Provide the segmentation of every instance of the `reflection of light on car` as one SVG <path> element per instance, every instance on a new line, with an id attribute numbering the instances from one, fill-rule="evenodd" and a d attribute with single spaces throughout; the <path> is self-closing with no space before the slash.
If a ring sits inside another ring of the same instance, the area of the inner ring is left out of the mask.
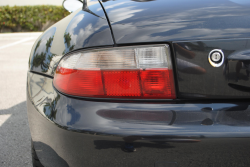
<path id="1" fill-rule="evenodd" d="M 207 71 L 203 68 L 193 63 L 191 63 L 187 61 L 180 59 L 177 58 L 177 65 L 178 71 L 185 73 L 192 74 L 205 74 L 206 72 Z"/>
<path id="2" fill-rule="evenodd" d="M 127 110 L 99 110 L 96 114 L 106 119 L 123 122 L 130 122 L 142 124 L 164 124 L 166 125 L 171 123 L 173 116 L 173 112 L 171 111 L 145 111 Z"/>
<path id="3" fill-rule="evenodd" d="M 51 147 L 52 151 L 44 149 L 38 152 L 38 156 L 44 166 L 63 167 L 62 163 L 72 167 L 80 166 L 169 166 L 167 160 L 178 161 L 176 166 L 184 166 L 188 163 L 192 166 L 232 166 L 237 163 L 243 166 L 249 166 L 250 147 L 249 143 L 250 135 L 250 90 L 248 74 L 250 73 L 250 36 L 248 19 L 250 15 L 249 8 L 239 4 L 247 1 L 207 0 L 203 1 L 191 0 L 116 0 L 89 1 L 85 0 L 83 7 L 53 26 L 57 31 L 49 36 L 45 35 L 54 28 L 47 30 L 37 41 L 30 56 L 30 64 L 38 67 L 30 68 L 27 77 L 27 107 L 31 133 L 34 144 L 34 151 L 39 150 L 37 142 L 44 143 Z M 211 51 L 211 61 L 217 63 L 221 62 L 223 56 L 217 52 L 212 52 L 216 49 L 223 51 L 225 61 L 220 68 L 215 68 L 208 63 Z M 44 56 L 48 52 L 55 54 L 52 58 Z M 47 159 L 56 159 L 49 165 Z M 52 67 L 53 73 L 45 68 Z M 92 6 L 88 2 L 98 2 Z M 123 152 L 134 152 L 133 155 Z M 238 75 L 238 83 L 234 81 Z M 33 157 L 33 162 L 38 159 Z M 65 162 L 60 160 L 59 155 Z"/>
<path id="4" fill-rule="evenodd" d="M 238 4 L 243 5 L 250 5 L 250 1 L 248 0 L 229 0 L 231 1 Z"/>

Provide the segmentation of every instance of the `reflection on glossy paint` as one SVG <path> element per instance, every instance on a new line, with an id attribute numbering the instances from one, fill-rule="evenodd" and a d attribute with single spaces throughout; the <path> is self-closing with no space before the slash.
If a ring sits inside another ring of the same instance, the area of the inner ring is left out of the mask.
<path id="1" fill-rule="evenodd" d="M 44 72 L 48 72 L 49 69 L 53 70 L 52 69 L 52 67 L 50 67 L 50 63 L 55 55 L 56 54 L 51 53 L 50 50 L 53 40 L 56 29 L 57 28 L 53 27 L 44 34 L 35 46 L 34 55 L 32 58 L 30 65 L 31 66 L 31 70 L 35 71 Z"/>
<path id="2" fill-rule="evenodd" d="M 80 120 L 81 114 L 80 116 L 79 112 L 75 111 L 75 110 L 72 106 L 68 105 L 67 106 L 67 110 L 70 115 L 71 115 L 71 119 L 68 123 L 67 121 L 67 125 L 70 125 L 68 126 L 73 125 L 76 123 L 76 122 Z"/>
<path id="3" fill-rule="evenodd" d="M 68 51 L 66 52 L 69 52 L 73 50 L 75 46 L 76 45 L 70 45 L 71 39 L 71 34 L 69 33 L 65 33 L 64 36 L 64 42 L 67 49 L 68 47 Z M 65 54 L 66 50 L 62 53 Z"/>
<path id="4" fill-rule="evenodd" d="M 248 6 L 250 5 L 250 1 L 248 0 L 230 0 L 230 1 L 241 5 Z"/>
<path id="5" fill-rule="evenodd" d="M 135 16 L 136 13 L 139 12 L 143 11 L 145 9 L 139 8 L 136 9 L 132 6 L 127 6 L 125 5 L 130 4 L 130 1 L 124 1 L 126 2 L 121 2 L 113 5 L 105 6 L 105 10 L 110 10 L 109 15 L 112 16 L 112 19 L 110 20 L 112 24 L 118 22 L 128 19 L 134 16 Z"/>
<path id="6" fill-rule="evenodd" d="M 179 44 L 174 44 L 175 48 L 176 46 L 176 51 L 181 55 L 187 58 L 191 59 L 195 57 L 195 53 L 190 50 L 189 46 L 188 46 L 184 43 L 177 43 Z"/>
<path id="7" fill-rule="evenodd" d="M 226 39 L 224 40 L 207 40 L 184 42 L 177 42 L 173 44 L 175 51 L 176 55 L 177 75 L 180 94 L 181 97 L 190 98 L 224 98 L 226 99 L 230 98 L 234 99 L 241 98 L 246 97 L 244 98 L 250 97 L 250 93 L 246 87 L 249 87 L 250 63 L 249 48 L 248 39 Z M 225 58 L 224 64 L 221 67 L 217 68 L 214 67 L 209 63 L 208 58 L 209 53 L 215 49 L 220 49 L 224 52 Z M 189 54 L 193 52 L 194 58 Z M 201 74 L 203 75 L 196 75 Z"/>
<path id="8" fill-rule="evenodd" d="M 53 76 L 56 66 L 62 56 L 67 53 L 74 50 L 81 48 L 101 46 L 109 46 L 114 44 L 112 38 L 109 26 L 106 17 L 98 0 L 88 0 L 87 5 L 82 10 L 78 10 L 74 13 L 58 22 L 41 36 L 35 46 L 33 47 L 34 53 L 31 53 L 29 62 L 30 68 L 33 71 Z M 53 41 L 57 41 L 54 44 Z"/>
<path id="9" fill-rule="evenodd" d="M 59 119 L 60 120 L 61 115 L 62 117 L 62 112 L 58 112 L 59 109 L 57 107 L 61 97 L 61 95 L 54 90 L 52 86 L 52 79 L 39 75 L 35 74 L 31 74 L 33 75 L 28 75 L 28 85 L 29 97 L 33 102 L 39 112 L 45 117 L 51 121 L 55 121 Z M 66 121 L 66 125 L 70 126 L 75 124 L 81 117 L 81 115 L 70 105 L 66 105 L 64 109 L 65 110 L 67 111 L 66 115 L 66 119 L 63 119 Z"/>
<path id="10" fill-rule="evenodd" d="M 224 74 L 229 83 L 228 86 L 229 86 L 234 89 L 243 92 L 249 92 L 250 90 L 250 85 L 249 87 L 250 82 L 249 78 L 250 72 L 250 51 L 248 48 L 247 50 L 243 50 L 237 51 L 231 54 L 227 57 L 224 69 Z"/>
<path id="11" fill-rule="evenodd" d="M 230 59 L 227 63 L 227 66 L 225 67 L 226 71 L 226 76 L 227 78 L 230 82 L 233 81 L 233 83 L 237 83 L 242 84 L 245 86 L 249 86 L 250 81 L 249 83 L 248 80 L 249 82 L 250 65 L 250 60 L 240 60 L 230 61 Z"/>
<path id="12" fill-rule="evenodd" d="M 85 8 L 74 16 L 74 17 L 69 24 L 64 34 L 64 38 L 65 48 L 63 54 L 67 53 L 72 50 L 73 50 L 90 46 L 112 45 L 113 44 L 109 27 L 106 18 L 105 20 L 105 15 L 102 10 L 98 10 L 98 8 L 101 8 L 100 4 L 92 4 L 92 5 Z"/>
<path id="13" fill-rule="evenodd" d="M 165 160 L 166 157 L 170 158 L 183 166 L 190 160 L 187 155 L 198 158 L 192 161 L 193 166 L 199 167 L 209 163 L 221 166 L 233 166 L 227 164 L 232 163 L 236 164 L 244 162 L 243 166 L 249 166 L 250 163 L 247 158 L 249 154 L 250 122 L 250 112 L 249 101 L 243 101 L 236 103 L 223 103 L 217 102 L 213 103 L 206 101 L 193 101 L 190 103 L 185 101 L 155 102 L 145 102 L 97 101 L 82 99 L 77 99 L 59 94 L 52 88 L 52 79 L 36 74 L 28 72 L 28 95 L 27 102 L 29 121 L 32 137 L 36 150 L 41 150 L 38 155 L 42 163 L 51 166 L 102 166 L 106 163 L 104 166 L 117 166 L 117 162 L 114 162 L 114 157 L 109 155 L 115 155 L 116 160 L 121 162 L 118 166 L 146 166 L 150 167 L 157 161 Z M 177 115 L 172 125 L 164 124 L 164 121 L 168 122 L 168 115 L 163 112 L 174 111 Z M 51 111 L 56 111 L 56 115 L 49 122 L 47 117 L 51 117 Z M 138 161 L 139 158 L 148 157 L 143 161 Z M 204 157 L 204 149 L 207 156 Z M 127 154 L 127 152 L 135 152 L 131 154 Z"/>
<path id="14" fill-rule="evenodd" d="M 120 0 L 116 1 L 105 1 L 103 4 L 108 14 L 117 43 L 151 42 L 182 40 L 195 39 L 233 38 L 244 38 L 250 36 L 249 29 L 249 22 L 244 21 L 250 19 L 249 13 L 249 9 L 229 1 L 221 0 L 209 0 L 201 1 L 191 0 L 187 1 L 183 0 L 165 0 L 149 1 L 145 3 L 139 3 L 134 1 L 124 0 Z"/>
<path id="15" fill-rule="evenodd" d="M 99 110 L 95 113 L 98 115 L 106 119 L 108 119 L 116 121 L 129 123 L 129 122 L 137 124 L 163 124 L 167 125 L 171 123 L 173 119 L 173 112 L 171 111 L 160 111 L 156 112 L 150 111 L 144 111 L 138 110 L 140 111 L 134 110 Z"/>
<path id="16" fill-rule="evenodd" d="M 31 93 L 30 99 L 32 99 L 34 106 L 42 115 L 61 127 L 75 129 L 81 131 L 86 131 L 94 133 L 101 133 L 122 135 L 130 134 L 130 136 L 144 136 L 148 134 L 151 136 L 161 136 L 167 139 L 171 136 L 179 135 L 187 139 L 186 136 L 203 136 L 208 137 L 225 136 L 234 136 L 234 132 L 237 132 L 237 136 L 250 135 L 244 131 L 249 130 L 250 122 L 250 106 L 246 103 L 216 103 L 179 104 L 174 102 L 171 104 L 163 102 L 159 103 L 132 103 L 106 102 L 97 102 L 73 99 L 60 94 L 57 94 L 52 87 L 52 79 L 46 78 L 34 73 L 28 85 L 30 87 L 37 87 L 38 91 Z M 212 132 L 208 126 L 201 127 L 201 123 L 207 119 L 212 119 L 214 128 Z M 203 112 L 204 108 L 212 108 L 211 112 Z M 220 132 L 225 131 L 226 128 L 228 132 L 221 134 Z M 173 113 L 175 113 L 175 117 L 173 122 Z M 242 129 L 240 134 L 237 129 Z M 196 131 L 201 128 L 202 128 L 202 131 Z M 28 88 L 30 91 L 32 88 Z M 172 122 L 170 126 L 170 121 Z"/>
<path id="17" fill-rule="evenodd" d="M 198 65 L 197 65 L 193 63 L 187 62 L 189 61 L 182 60 L 177 58 L 176 60 L 177 64 L 178 71 L 189 74 L 205 74 L 206 72 L 206 70 Z"/>
<path id="18" fill-rule="evenodd" d="M 45 103 L 43 111 L 47 118 L 53 121 L 55 118 L 56 120 L 56 115 L 57 111 L 56 106 L 59 99 L 60 99 L 60 95 L 58 94 L 57 94 L 56 98 L 49 103 L 47 103 L 49 102 Z"/>
<path id="19" fill-rule="evenodd" d="M 206 72 L 206 70 L 198 65 L 195 64 L 190 62 L 187 60 L 183 60 L 179 58 L 176 58 L 176 61 L 178 72 L 181 72 L 189 74 L 196 74 L 200 75 L 201 74 L 205 74 Z M 177 43 L 174 44 L 175 50 L 178 54 L 179 55 L 185 58 L 190 59 L 194 59 L 196 55 L 196 53 L 191 50 L 195 47 L 197 46 L 188 44 L 187 46 L 187 43 L 181 43 L 181 42 L 177 44 Z"/>
<path id="20" fill-rule="evenodd" d="M 240 74 L 241 69 L 245 69 L 246 75 L 246 80 L 249 80 L 250 66 L 250 60 L 241 60 L 243 61 L 238 61 L 236 65 L 236 81 L 237 83 L 240 78 L 239 74 Z"/>

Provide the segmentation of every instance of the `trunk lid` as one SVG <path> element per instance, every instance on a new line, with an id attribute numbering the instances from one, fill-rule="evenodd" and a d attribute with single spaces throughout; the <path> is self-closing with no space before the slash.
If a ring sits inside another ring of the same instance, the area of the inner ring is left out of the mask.
<path id="1" fill-rule="evenodd" d="M 131 43 L 154 42 L 174 41 L 215 39 L 228 38 L 243 38 L 250 37 L 250 6 L 245 4 L 250 4 L 250 2 L 241 3 L 234 0 L 233 1 L 227 0 L 158 0 L 154 1 L 150 0 L 127 0 L 111 1 L 103 0 L 103 5 L 109 19 L 116 43 L 119 44 Z"/>
<path id="2" fill-rule="evenodd" d="M 250 43 L 247 37 L 250 37 L 250 2 L 242 2 L 234 0 L 174 0 L 159 0 L 155 1 L 145 0 L 131 0 L 110 1 L 104 0 L 103 4 L 110 22 L 116 44 L 151 43 L 157 42 L 166 43 L 173 43 L 173 58 L 176 70 L 177 90 L 179 98 L 216 98 L 221 99 L 234 98 L 250 98 L 249 90 L 250 84 L 248 79 L 250 67 L 248 60 L 242 60 L 238 54 L 244 51 L 243 55 L 249 52 L 246 51 L 250 48 Z M 220 67 L 214 67 L 208 60 L 209 53 L 215 49 L 221 50 L 224 54 L 224 60 Z"/>
<path id="3" fill-rule="evenodd" d="M 173 44 L 175 52 L 177 77 L 179 90 L 179 98 L 221 98 L 226 99 L 230 98 L 234 99 L 239 98 L 246 98 L 250 97 L 250 85 L 249 74 L 250 68 L 249 64 L 250 56 L 250 39 L 227 39 L 223 40 L 198 41 L 184 42 L 177 42 Z M 221 50 L 224 55 L 224 59 L 223 64 L 219 67 L 215 67 L 211 65 L 208 59 L 210 52 L 214 50 Z"/>

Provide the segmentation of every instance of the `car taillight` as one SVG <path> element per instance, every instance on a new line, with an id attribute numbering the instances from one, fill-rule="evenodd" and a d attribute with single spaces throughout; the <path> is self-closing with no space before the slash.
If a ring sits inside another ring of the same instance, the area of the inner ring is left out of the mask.
<path id="1" fill-rule="evenodd" d="M 60 62 L 56 70 L 56 71 L 53 83 L 56 89 L 63 93 L 70 95 L 85 97 L 110 98 L 154 99 L 175 99 L 176 97 L 169 47 L 168 45 L 151 45 L 149 46 L 125 47 L 115 48 L 99 49 L 88 51 L 78 51 L 65 56 Z"/>

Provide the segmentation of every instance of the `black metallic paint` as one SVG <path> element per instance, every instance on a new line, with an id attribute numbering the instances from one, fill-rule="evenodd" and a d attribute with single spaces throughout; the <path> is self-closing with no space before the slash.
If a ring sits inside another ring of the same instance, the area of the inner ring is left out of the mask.
<path id="1" fill-rule="evenodd" d="M 178 42 L 174 42 L 175 57 L 177 69 L 177 77 L 179 88 L 179 98 L 191 98 L 195 99 L 200 98 L 221 99 L 225 99 L 250 98 L 250 92 L 245 89 L 237 89 L 231 86 L 231 84 L 239 84 L 243 86 L 249 86 L 249 76 L 247 76 L 246 67 L 240 66 L 233 62 L 238 61 L 242 58 L 234 58 L 233 60 L 232 56 L 236 55 L 240 57 L 237 53 L 241 53 L 246 50 L 250 49 L 250 43 L 249 39 L 226 39 L 224 40 L 213 40 Z M 224 64 L 220 67 L 216 68 L 211 65 L 208 60 L 208 56 L 210 52 L 215 49 L 220 49 L 224 52 L 225 60 Z M 245 62 L 248 60 L 240 60 Z M 243 69 L 240 71 L 241 67 Z M 235 71 L 238 70 L 238 73 Z"/>
<path id="2" fill-rule="evenodd" d="M 225 103 L 216 101 L 212 102 L 201 101 L 192 103 L 183 101 L 181 103 L 177 101 L 167 102 L 136 102 L 132 103 L 124 102 L 111 102 L 89 101 L 67 97 L 54 90 L 52 86 L 52 79 L 32 73 L 28 73 L 28 82 L 27 87 L 28 91 L 27 98 L 28 115 L 32 138 L 39 158 L 44 165 L 49 167 L 64 166 L 145 166 L 153 167 L 156 162 L 177 162 L 179 166 L 232 166 L 243 165 L 248 166 L 250 163 L 248 156 L 250 152 L 250 117 L 249 102 L 239 101 Z M 125 143 L 130 143 L 137 151 L 128 153 L 124 147 Z"/>
<path id="3" fill-rule="evenodd" d="M 55 31 L 56 33 L 56 27 L 52 27 L 42 35 L 36 44 L 35 47 L 33 55 L 31 58 L 30 66 L 30 70 L 42 73 L 50 73 L 47 71 L 53 69 L 50 65 L 50 63 L 52 60 L 55 55 L 56 57 L 56 55 L 50 52 L 51 46 L 53 42 Z"/>
<path id="4" fill-rule="evenodd" d="M 70 51 L 83 48 L 90 47 L 108 45 L 113 45 L 113 41 L 111 35 L 110 29 L 104 13 L 102 8 L 98 1 L 96 1 L 97 3 L 88 7 L 87 11 L 84 9 L 78 12 L 71 21 L 68 26 L 65 32 L 64 37 L 65 49 L 62 54 L 68 53 Z"/>
<path id="5" fill-rule="evenodd" d="M 229 38 L 243 38 L 250 37 L 250 22 L 248 21 L 250 18 L 250 10 L 249 6 L 240 4 L 241 0 L 237 3 L 227 0 L 171 0 L 139 1 L 123 0 L 111 1 L 103 0 L 103 5 L 108 15 L 114 33 L 115 39 L 117 44 L 151 42 L 175 41 L 182 40 L 197 40 Z"/>
<path id="6" fill-rule="evenodd" d="M 84 8 L 75 12 L 69 16 L 60 21 L 47 30 L 37 41 L 34 46 L 31 52 L 30 60 L 29 64 L 30 70 L 39 73 L 48 75 L 53 76 L 56 65 L 63 55 L 71 51 L 83 48 L 95 47 L 106 46 L 110 46 L 114 45 L 110 29 L 101 5 L 98 0 L 92 0 L 89 4 L 87 8 Z M 63 42 L 63 44 L 61 45 L 58 44 Z"/>
<path id="7" fill-rule="evenodd" d="M 250 11 L 249 4 L 244 1 L 226 0 L 188 0 L 155 0 L 121 0 L 113 1 L 103 0 L 104 12 L 98 1 L 94 0 L 88 7 L 77 11 L 53 26 L 38 39 L 31 52 L 27 84 L 27 103 L 29 123 L 33 142 L 37 154 L 44 167 L 91 166 L 125 166 L 136 167 L 141 166 L 158 167 L 162 165 L 185 166 L 203 167 L 216 166 L 249 166 L 250 142 L 250 133 L 249 84 L 247 71 L 248 61 L 240 59 L 239 53 L 249 50 L 250 22 Z M 95 47 L 130 44 L 159 43 L 173 43 L 173 54 L 178 90 L 178 100 L 162 101 L 105 101 L 89 99 L 79 99 L 66 96 L 56 91 L 52 85 L 53 71 L 63 55 L 74 50 Z M 225 55 L 225 63 L 219 68 L 212 67 L 207 60 L 208 53 L 214 49 L 222 49 Z M 137 152 L 129 152 L 128 146 L 135 148 Z M 112 39 L 112 32 L 109 26 L 108 19 L 114 34 L 114 39 Z M 214 100 L 232 98 L 232 100 Z M 105 10 L 109 18 L 106 20 Z M 207 97 L 211 100 L 201 100 Z"/>
<path id="8" fill-rule="evenodd" d="M 229 86 L 230 86 L 241 91 L 249 92 L 250 86 L 249 76 L 250 70 L 250 50 L 248 49 L 238 52 L 236 52 L 228 56 L 226 64 L 226 74 L 225 74 L 230 83 L 229 82 Z"/>

